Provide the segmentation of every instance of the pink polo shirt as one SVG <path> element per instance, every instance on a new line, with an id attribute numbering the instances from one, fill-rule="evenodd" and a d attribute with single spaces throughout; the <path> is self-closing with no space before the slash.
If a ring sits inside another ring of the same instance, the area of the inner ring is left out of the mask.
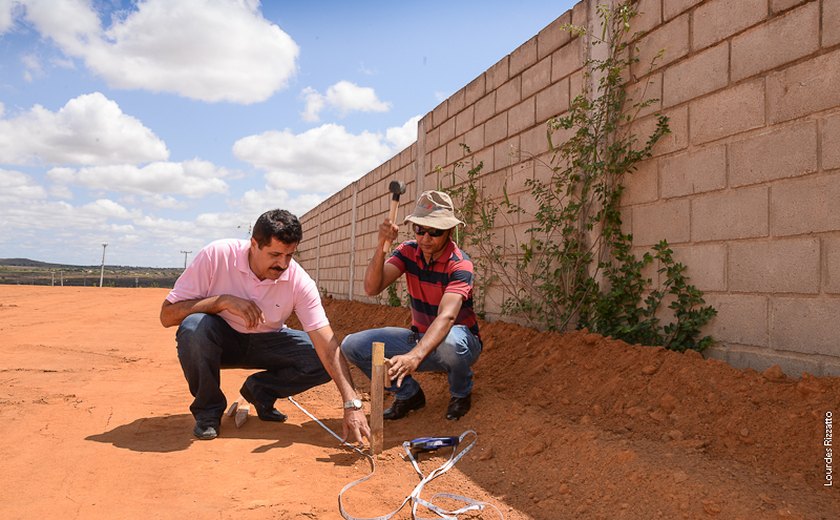
<path id="1" fill-rule="evenodd" d="M 226 294 L 254 301 L 261 308 L 266 320 L 254 329 L 248 329 L 243 319 L 226 311 L 219 314 L 233 328 L 242 333 L 254 333 L 275 332 L 286 326 L 285 322 L 294 311 L 306 332 L 329 325 L 315 282 L 296 261 L 291 260 L 289 266 L 277 280 L 259 280 L 251 270 L 248 262 L 249 240 L 226 239 L 212 242 L 201 250 L 178 279 L 166 299 L 172 303 Z"/>

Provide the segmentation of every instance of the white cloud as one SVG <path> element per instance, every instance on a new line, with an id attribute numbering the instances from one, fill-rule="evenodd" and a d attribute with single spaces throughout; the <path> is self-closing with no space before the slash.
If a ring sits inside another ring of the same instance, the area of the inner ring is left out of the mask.
<path id="1" fill-rule="evenodd" d="M 379 100 L 373 88 L 367 87 L 361 87 L 351 82 L 342 80 L 328 88 L 324 96 L 311 87 L 306 87 L 302 92 L 306 105 L 301 115 L 305 121 L 318 122 L 321 110 L 327 106 L 336 109 L 340 115 L 344 116 L 351 112 L 385 112 L 391 109 L 390 103 Z"/>
<path id="2" fill-rule="evenodd" d="M 349 133 L 344 127 L 333 124 L 326 124 L 299 134 L 294 134 L 288 130 L 267 132 L 238 140 L 234 145 L 233 151 L 237 157 L 267 171 L 266 177 L 269 187 L 290 190 L 310 190 L 322 193 L 337 190 L 379 165 L 392 154 L 392 149 L 384 142 L 381 135 L 368 132 L 357 134 Z"/>
<path id="3" fill-rule="evenodd" d="M 263 190 L 250 190 L 246 192 L 238 204 L 243 215 L 251 215 L 252 223 L 263 212 L 276 208 L 285 209 L 297 216 L 301 216 L 324 200 L 324 196 L 311 193 L 293 194 L 283 189 L 267 188 Z"/>
<path id="4" fill-rule="evenodd" d="M 149 161 L 166 159 L 169 154 L 165 144 L 136 118 L 123 113 L 117 103 L 98 92 L 73 98 L 55 113 L 39 105 L 34 106 L 30 111 L 11 119 L 0 119 L 0 164 L 69 164 L 94 165 Z"/>
<path id="5" fill-rule="evenodd" d="M 0 186 L 2 186 L 2 190 L 0 190 L 0 201 L 7 203 L 15 201 L 20 202 L 42 199 L 46 198 L 46 191 L 31 178 L 25 174 L 20 172 L 9 170 L 0 169 Z"/>
<path id="6" fill-rule="evenodd" d="M 225 101 L 248 104 L 263 101 L 286 85 L 295 72 L 299 48 L 289 35 L 263 17 L 256 0 L 225 2 L 209 0 L 147 0 L 136 4 L 136 10 L 114 19 L 112 25 L 106 29 L 101 26 L 97 13 L 83 0 L 56 2 L 52 0 L 26 0 L 26 16 L 42 35 L 52 39 L 67 55 L 82 59 L 89 68 L 117 88 L 170 92 L 186 97 L 210 102 Z"/>
<path id="7" fill-rule="evenodd" d="M 307 122 L 318 122 L 320 119 L 320 113 L 325 106 L 325 98 L 315 90 L 310 87 L 306 87 L 301 94 L 305 101 L 305 108 L 301 115 L 302 119 Z"/>
<path id="8" fill-rule="evenodd" d="M 70 184 L 83 186 L 89 189 L 145 195 L 184 195 L 191 198 L 201 197 L 214 193 L 225 193 L 229 187 L 222 178 L 229 176 L 229 171 L 206 161 L 195 159 L 189 161 L 179 162 L 155 162 L 142 167 L 128 164 L 88 167 L 79 169 L 63 168 L 52 168 L 47 175 L 52 181 L 62 184 Z"/>
<path id="9" fill-rule="evenodd" d="M 16 2 L 9 0 L 0 0 L 0 36 L 9 30 L 10 30 L 13 24 L 13 20 L 12 11 L 15 6 Z"/>
<path id="10" fill-rule="evenodd" d="M 121 205 L 108 199 L 99 199 L 82 207 L 82 210 L 101 217 L 108 218 L 127 219 L 133 216 L 141 216 L 136 212 L 132 213 Z"/>
<path id="11" fill-rule="evenodd" d="M 386 130 L 386 137 L 389 142 L 391 142 L 396 150 L 403 150 L 409 146 L 417 140 L 417 134 L 418 124 L 422 116 L 417 116 L 410 118 L 402 127 L 393 127 Z"/>

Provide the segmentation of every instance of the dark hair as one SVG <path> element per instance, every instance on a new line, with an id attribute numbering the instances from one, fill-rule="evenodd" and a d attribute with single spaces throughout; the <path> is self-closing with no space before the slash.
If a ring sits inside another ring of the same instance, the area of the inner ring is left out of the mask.
<path id="1" fill-rule="evenodd" d="M 286 244 L 292 244 L 299 243 L 302 239 L 302 230 L 301 225 L 297 217 L 286 210 L 275 209 L 265 212 L 259 217 L 254 225 L 252 232 L 252 236 L 256 241 L 260 248 L 270 244 L 272 237 Z"/>

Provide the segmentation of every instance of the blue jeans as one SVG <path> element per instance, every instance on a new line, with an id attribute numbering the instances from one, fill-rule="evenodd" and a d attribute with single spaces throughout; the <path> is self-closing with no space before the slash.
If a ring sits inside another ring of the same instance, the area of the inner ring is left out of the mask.
<path id="1" fill-rule="evenodd" d="M 220 368 L 259 369 L 263 370 L 249 376 L 243 384 L 258 403 L 272 406 L 277 398 L 291 396 L 327 382 L 331 379 L 322 364 L 308 335 L 301 331 L 285 328 L 277 332 L 245 334 L 235 330 L 220 316 L 195 312 L 182 321 L 176 334 L 178 356 L 191 393 L 195 399 L 190 408 L 197 422 L 209 425 L 218 424 L 227 406 L 227 401 L 220 388 Z"/>
<path id="2" fill-rule="evenodd" d="M 454 397 L 465 397 L 471 393 L 473 384 L 471 366 L 478 358 L 482 349 L 481 341 L 464 326 L 455 324 L 440 345 L 421 362 L 417 370 L 421 372 L 428 371 L 447 373 L 450 393 Z M 363 331 L 346 336 L 340 346 L 345 357 L 359 368 L 370 378 L 372 369 L 372 342 L 384 342 L 386 358 L 408 353 L 417 343 L 423 334 L 395 326 Z M 398 389 L 393 382 L 387 390 L 394 392 L 397 399 L 408 399 L 418 392 L 420 387 L 416 380 L 409 376 L 405 378 Z"/>

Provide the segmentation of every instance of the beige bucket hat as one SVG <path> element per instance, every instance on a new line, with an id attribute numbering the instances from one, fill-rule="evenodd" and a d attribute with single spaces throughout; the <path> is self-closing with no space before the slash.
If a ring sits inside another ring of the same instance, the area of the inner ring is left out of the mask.
<path id="1" fill-rule="evenodd" d="M 458 225 L 464 225 L 464 222 L 456 218 L 452 201 L 448 194 L 438 191 L 429 190 L 422 193 L 419 197 L 413 213 L 405 217 L 404 223 L 410 222 L 422 226 L 437 229 L 450 229 Z"/>

